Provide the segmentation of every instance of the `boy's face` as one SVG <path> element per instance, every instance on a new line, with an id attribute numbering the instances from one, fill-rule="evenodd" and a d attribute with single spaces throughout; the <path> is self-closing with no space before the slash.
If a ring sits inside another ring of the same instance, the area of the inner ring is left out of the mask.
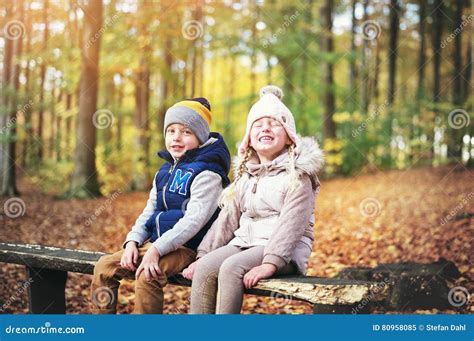
<path id="1" fill-rule="evenodd" d="M 176 123 L 168 126 L 165 133 L 165 142 L 166 148 L 171 155 L 176 159 L 178 159 L 182 157 L 186 151 L 194 149 L 199 147 L 199 141 L 191 129 L 181 124 Z"/>

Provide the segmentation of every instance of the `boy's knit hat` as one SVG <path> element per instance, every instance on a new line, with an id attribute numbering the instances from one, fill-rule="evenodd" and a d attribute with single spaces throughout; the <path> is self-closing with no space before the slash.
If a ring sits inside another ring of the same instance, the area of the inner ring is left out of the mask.
<path id="1" fill-rule="evenodd" d="M 182 124 L 192 130 L 201 144 L 205 143 L 209 138 L 210 130 L 209 126 L 212 120 L 211 107 L 207 99 L 202 97 L 188 99 L 178 102 L 168 109 L 165 115 L 164 124 L 164 134 L 169 125 L 176 123 Z"/>
<path id="2" fill-rule="evenodd" d="M 283 97 L 283 91 L 279 87 L 272 85 L 268 85 L 260 88 L 260 98 L 251 108 L 247 118 L 246 132 L 238 150 L 239 156 L 243 157 L 246 153 L 250 142 L 250 131 L 254 122 L 264 117 L 270 117 L 280 122 L 285 129 L 289 137 L 294 142 L 296 149 L 300 144 L 300 140 L 296 132 L 295 120 L 291 112 L 281 100 Z"/>

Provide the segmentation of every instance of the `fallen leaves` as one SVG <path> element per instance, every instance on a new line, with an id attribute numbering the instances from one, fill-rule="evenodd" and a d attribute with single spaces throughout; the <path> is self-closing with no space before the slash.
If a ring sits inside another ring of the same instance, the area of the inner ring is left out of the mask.
<path id="1" fill-rule="evenodd" d="M 326 277 L 333 276 L 348 266 L 376 266 L 380 263 L 389 263 L 406 261 L 431 262 L 443 257 L 454 262 L 464 276 L 455 284 L 465 286 L 470 293 L 474 293 L 474 286 L 471 279 L 474 274 L 474 267 L 470 260 L 472 253 L 474 200 L 468 200 L 474 191 L 474 173 L 463 168 L 452 171 L 453 167 L 448 166 L 437 168 L 421 168 L 404 171 L 390 171 L 350 178 L 341 178 L 323 181 L 317 204 L 314 244 L 307 275 Z M 19 185 L 27 206 L 27 215 L 18 219 L 2 219 L 2 240 L 111 252 L 118 250 L 126 234 L 145 205 L 149 193 L 122 193 L 89 224 L 85 223 L 107 199 L 58 201 L 49 196 L 40 193 L 26 181 L 22 180 Z M 9 264 L 0 264 L 0 275 L 3 280 L 0 285 L 0 300 L 9 303 L 4 312 L 15 313 L 28 313 L 28 306 L 26 292 L 12 300 L 12 296 L 25 278 L 23 267 Z M 313 312 L 309 304 L 294 301 L 282 303 L 273 298 L 246 295 L 242 313 L 300 314 Z M 89 301 L 91 276 L 70 273 L 66 292 L 68 313 L 89 313 Z M 189 312 L 190 288 L 169 285 L 165 289 L 165 314 L 185 314 Z M 127 314 L 133 312 L 134 290 L 134 281 L 124 280 L 120 288 L 118 306 L 119 313 Z M 415 313 L 456 313 L 456 311 L 420 310 Z M 361 208 L 361 204 L 370 197 L 371 211 Z"/>

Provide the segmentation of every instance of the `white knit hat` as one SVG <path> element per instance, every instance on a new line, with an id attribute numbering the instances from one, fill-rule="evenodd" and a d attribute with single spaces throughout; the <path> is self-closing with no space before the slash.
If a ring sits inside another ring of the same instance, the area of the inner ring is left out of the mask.
<path id="1" fill-rule="evenodd" d="M 250 109 L 247 119 L 246 132 L 238 151 L 239 156 L 243 157 L 246 153 L 250 142 L 250 131 L 254 122 L 264 117 L 272 118 L 278 121 L 285 129 L 289 138 L 294 142 L 296 149 L 300 144 L 300 140 L 296 132 L 295 120 L 291 112 L 281 100 L 283 97 L 283 92 L 279 87 L 272 85 L 268 85 L 260 88 L 260 98 Z"/>

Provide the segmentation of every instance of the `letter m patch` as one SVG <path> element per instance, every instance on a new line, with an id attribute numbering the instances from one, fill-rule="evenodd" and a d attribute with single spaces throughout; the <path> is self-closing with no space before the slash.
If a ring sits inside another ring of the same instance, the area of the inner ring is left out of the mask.
<path id="1" fill-rule="evenodd" d="M 175 175 L 171 184 L 168 191 L 176 193 L 177 190 L 179 192 L 178 193 L 182 195 L 186 195 L 187 193 L 187 186 L 188 182 L 192 175 L 192 172 L 187 171 L 183 176 L 181 169 L 178 169 L 175 173 Z"/>

